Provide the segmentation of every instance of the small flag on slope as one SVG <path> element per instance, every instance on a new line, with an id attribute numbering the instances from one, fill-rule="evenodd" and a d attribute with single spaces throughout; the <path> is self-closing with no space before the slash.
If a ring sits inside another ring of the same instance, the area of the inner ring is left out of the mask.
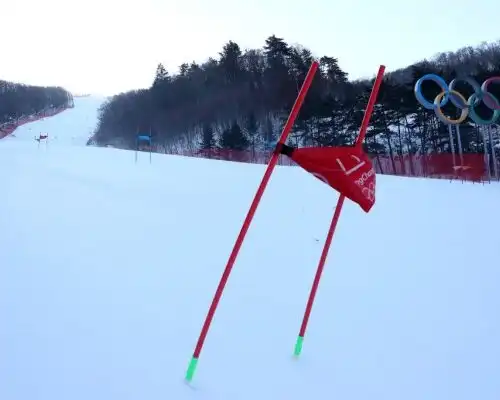
<path id="1" fill-rule="evenodd" d="M 279 149 L 281 153 L 287 156 L 300 166 L 360 206 L 365 212 L 369 212 L 375 202 L 375 191 L 376 175 L 370 159 L 363 151 L 361 146 L 347 147 L 316 147 L 296 148 L 286 145 L 282 145 Z"/>

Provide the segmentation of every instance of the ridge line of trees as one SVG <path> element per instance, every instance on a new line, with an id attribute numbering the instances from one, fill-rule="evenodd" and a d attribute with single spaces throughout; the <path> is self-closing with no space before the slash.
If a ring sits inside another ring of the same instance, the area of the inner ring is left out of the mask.
<path id="1" fill-rule="evenodd" d="M 182 64 L 177 75 L 172 75 L 159 63 L 151 88 L 119 94 L 104 103 L 99 112 L 99 123 L 90 144 L 133 149 L 138 132 L 151 132 L 157 146 L 168 151 L 208 149 L 266 150 L 274 147 L 278 135 L 314 57 L 308 49 L 299 45 L 291 46 L 282 38 L 273 35 L 267 38 L 262 48 L 243 50 L 233 41 L 226 42 L 217 57 L 200 64 L 194 62 Z M 500 74 L 500 41 L 438 54 L 432 58 L 386 74 L 378 99 L 367 135 L 365 145 L 370 153 L 390 155 L 438 153 L 451 152 L 448 130 L 431 111 L 425 109 L 417 103 L 413 91 L 416 80 L 427 73 L 437 73 L 449 82 L 452 78 L 467 75 L 481 82 L 486 78 Z M 345 145 L 353 143 L 358 130 L 373 80 L 348 80 L 348 74 L 339 67 L 337 58 L 330 56 L 317 57 L 320 65 L 289 140 L 295 146 L 310 146 Z M 459 127 L 464 152 L 484 152 L 483 129 L 468 120 Z M 438 88 L 429 81 L 422 86 L 425 96 L 432 100 L 438 93 Z M 461 81 L 457 89 L 468 98 L 473 90 Z M 482 103 L 476 110 L 483 119 L 492 113 Z M 490 91 L 500 99 L 500 85 L 491 85 Z M 458 111 L 449 103 L 443 110 L 450 116 Z"/>
<path id="2" fill-rule="evenodd" d="M 24 117 L 52 109 L 56 109 L 62 107 L 71 107 L 73 104 L 73 98 L 71 94 L 62 87 L 47 87 L 28 85 L 0 80 L 0 126 L 13 123 L 18 120 Z"/>

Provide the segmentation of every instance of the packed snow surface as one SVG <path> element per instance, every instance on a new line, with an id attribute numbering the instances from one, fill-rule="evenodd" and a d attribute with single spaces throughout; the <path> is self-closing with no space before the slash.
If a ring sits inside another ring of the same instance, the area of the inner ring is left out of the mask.
<path id="1" fill-rule="evenodd" d="M 500 315 L 499 269 L 500 186 L 381 176 L 377 177 L 377 203 L 368 215 L 350 201 L 345 204 L 317 295 L 300 359 L 291 357 L 315 271 L 338 195 L 329 187 L 297 167 L 277 167 L 238 258 L 210 330 L 191 386 L 183 378 L 210 302 L 265 166 L 162 155 L 140 153 L 136 164 L 131 151 L 84 146 L 95 127 L 100 98 L 75 99 L 76 107 L 56 116 L 21 127 L 12 136 L 0 141 L 0 180 L 2 187 L 0 218 L 0 400 L 153 400 L 157 399 L 244 400 L 264 399 L 421 400 L 498 400 L 500 396 Z M 32 139 L 42 131 L 50 134 L 47 145 Z"/>

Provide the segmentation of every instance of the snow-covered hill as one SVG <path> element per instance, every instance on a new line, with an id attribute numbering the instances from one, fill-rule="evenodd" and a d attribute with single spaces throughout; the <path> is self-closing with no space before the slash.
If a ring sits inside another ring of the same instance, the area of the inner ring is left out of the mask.
<path id="1" fill-rule="evenodd" d="M 185 385 L 183 378 L 207 309 L 249 204 L 264 171 L 263 166 L 169 156 L 140 154 L 136 165 L 133 152 L 83 146 L 95 127 L 98 98 L 75 98 L 75 108 L 54 117 L 22 127 L 12 136 L 0 142 L 0 179 L 3 194 L 0 215 L 0 398 L 7 400 L 104 400 L 117 399 L 290 400 L 294 399 L 391 400 L 497 400 L 500 395 L 499 365 L 500 347 L 498 240 L 500 186 L 378 176 L 377 203 L 369 215 L 347 202 L 328 258 L 300 360 L 291 357 L 312 280 L 337 197 L 330 188 L 298 168 L 278 167 L 270 183 L 238 259 L 205 344 L 192 387 Z M 50 144 L 39 146 L 32 138 L 40 132 L 49 132 Z"/>

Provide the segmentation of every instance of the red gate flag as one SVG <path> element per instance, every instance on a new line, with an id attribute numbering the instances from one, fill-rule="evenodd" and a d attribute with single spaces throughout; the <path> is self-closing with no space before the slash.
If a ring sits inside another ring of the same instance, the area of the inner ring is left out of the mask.
<path id="1" fill-rule="evenodd" d="M 363 151 L 361 146 L 349 147 L 317 147 L 295 148 L 283 144 L 280 150 L 281 153 L 286 155 L 307 171 L 336 190 L 341 194 L 358 204 L 365 212 L 369 212 L 375 202 L 375 189 L 376 177 L 374 169 L 370 159 Z"/>

